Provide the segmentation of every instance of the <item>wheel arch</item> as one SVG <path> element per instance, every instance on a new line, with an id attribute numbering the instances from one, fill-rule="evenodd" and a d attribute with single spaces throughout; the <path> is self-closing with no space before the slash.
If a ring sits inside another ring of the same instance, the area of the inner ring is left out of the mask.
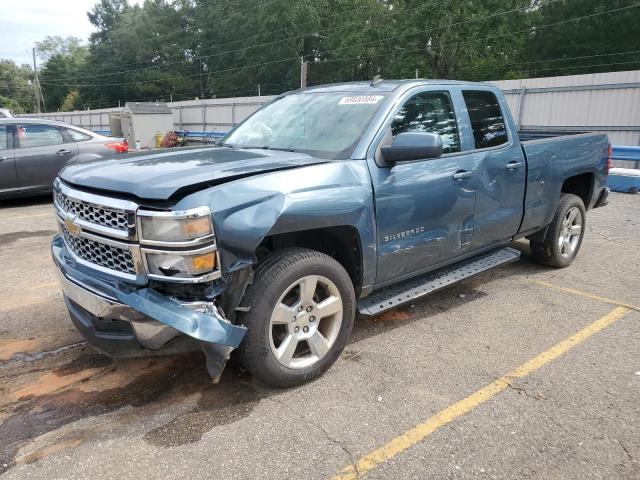
<path id="1" fill-rule="evenodd" d="M 359 296 L 363 286 L 364 277 L 363 272 L 363 250 L 360 232 L 353 225 L 337 225 L 280 233 L 275 233 L 265 236 L 255 251 L 256 257 L 259 261 L 275 251 L 290 247 L 301 247 L 322 252 L 338 261 L 347 272 L 352 281 L 357 296 Z"/>
<path id="2" fill-rule="evenodd" d="M 595 183 L 595 176 L 593 172 L 586 172 L 574 175 L 565 179 L 561 187 L 561 193 L 573 194 L 581 198 L 584 204 L 585 209 L 589 209 L 592 201 Z"/>

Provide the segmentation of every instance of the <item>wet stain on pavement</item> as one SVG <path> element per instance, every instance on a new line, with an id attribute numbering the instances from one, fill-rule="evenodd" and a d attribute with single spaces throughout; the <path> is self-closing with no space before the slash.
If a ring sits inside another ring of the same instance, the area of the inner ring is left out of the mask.
<path id="1" fill-rule="evenodd" d="M 103 368 L 112 365 L 114 361 L 113 359 L 104 355 L 96 354 L 82 354 L 70 362 L 54 370 L 53 373 L 62 377 L 72 375 L 88 369 Z"/>
<path id="2" fill-rule="evenodd" d="M 20 448 L 34 439 L 78 420 L 115 411 L 124 407 L 142 407 L 171 395 L 181 397 L 201 392 L 201 397 L 191 417 L 185 419 L 197 433 L 180 434 L 180 421 L 173 422 L 149 436 L 158 444 L 172 444 L 164 439 L 167 432 L 188 442 L 215 426 L 246 416 L 258 401 L 257 393 L 235 380 L 219 386 L 212 385 L 206 371 L 203 355 L 197 352 L 167 357 L 114 360 L 95 354 L 82 354 L 64 365 L 35 376 L 29 383 L 4 388 L 0 403 L 0 467 L 0 475 L 16 463 L 16 456 Z M 73 438 L 36 450 L 31 457 L 22 457 L 21 462 L 27 463 L 80 443 Z M 204 424 L 195 426 L 199 418 Z"/>
<path id="3" fill-rule="evenodd" d="M 6 246 L 13 243 L 18 240 L 22 239 L 42 237 L 51 237 L 58 233 L 54 230 L 39 230 L 37 231 L 26 231 L 12 232 L 0 234 L 0 246 Z"/>
<path id="4" fill-rule="evenodd" d="M 247 384 L 239 381 L 229 381 L 216 385 L 211 385 L 202 392 L 199 400 L 193 410 L 179 415 L 168 423 L 152 430 L 145 436 L 145 440 L 154 446 L 173 447 L 199 441 L 205 433 L 218 426 L 232 423 L 248 416 L 260 400 L 259 394 Z"/>
<path id="5" fill-rule="evenodd" d="M 22 353 L 33 352 L 40 346 L 40 342 L 35 339 L 11 339 L 0 341 L 0 361 L 5 361 L 9 360 L 16 355 Z"/>
<path id="6" fill-rule="evenodd" d="M 409 320 L 412 318 L 412 314 L 408 311 L 399 309 L 395 309 L 393 310 L 389 310 L 378 315 L 374 317 L 374 321 L 383 322 L 400 322 Z"/>
<path id="7" fill-rule="evenodd" d="M 51 350 L 41 351 L 32 353 L 22 352 L 16 353 L 11 356 L 9 360 L 13 360 L 25 362 L 34 362 L 42 359 L 49 356 L 53 356 L 61 354 L 67 351 L 77 347 L 82 347 L 86 345 L 86 342 L 81 341 L 59 347 Z M 2 358 L 0 354 L 0 360 L 6 360 Z"/>

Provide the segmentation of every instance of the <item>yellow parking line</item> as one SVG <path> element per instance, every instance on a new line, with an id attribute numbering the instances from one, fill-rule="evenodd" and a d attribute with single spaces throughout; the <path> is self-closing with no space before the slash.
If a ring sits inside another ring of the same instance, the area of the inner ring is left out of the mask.
<path id="1" fill-rule="evenodd" d="M 354 480 L 418 443 L 443 426 L 466 414 L 504 390 L 516 379 L 525 377 L 556 359 L 596 333 L 610 326 L 631 309 L 620 306 L 609 313 L 554 346 L 465 398 L 439 412 L 424 422 L 417 425 L 390 441 L 386 444 L 362 457 L 356 463 L 345 468 L 338 474 L 331 480 Z"/>
<path id="2" fill-rule="evenodd" d="M 565 287 L 557 286 L 543 281 L 535 280 L 531 280 L 532 283 L 552 289 L 572 294 L 581 296 L 605 303 L 613 305 L 620 306 L 633 310 L 640 311 L 640 307 L 632 305 L 600 296 L 579 290 L 574 289 Z"/>

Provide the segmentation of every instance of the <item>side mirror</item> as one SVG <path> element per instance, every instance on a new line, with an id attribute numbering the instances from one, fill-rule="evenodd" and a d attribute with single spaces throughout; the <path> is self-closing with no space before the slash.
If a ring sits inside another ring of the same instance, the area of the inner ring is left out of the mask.
<path id="1" fill-rule="evenodd" d="M 398 162 L 439 158 L 442 154 L 443 148 L 443 144 L 441 136 L 435 133 L 417 132 L 405 132 L 397 135 L 392 144 L 381 148 L 381 152 L 382 158 L 387 166 L 392 166 Z"/>

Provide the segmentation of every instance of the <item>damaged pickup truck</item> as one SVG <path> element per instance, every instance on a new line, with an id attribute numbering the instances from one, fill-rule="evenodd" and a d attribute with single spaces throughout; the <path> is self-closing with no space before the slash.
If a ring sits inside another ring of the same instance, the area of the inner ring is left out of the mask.
<path id="1" fill-rule="evenodd" d="M 52 248 L 71 319 L 87 341 L 99 351 L 114 357 L 166 354 L 196 348 L 204 350 L 209 374 L 217 380 L 233 349 L 242 365 L 264 382 L 283 388 L 317 377 L 332 365 L 348 342 L 356 314 L 375 315 L 489 269 L 518 259 L 520 252 L 507 246 L 513 239 L 529 238 L 533 258 L 552 267 L 567 267 L 576 256 L 584 235 L 587 210 L 606 204 L 609 145 L 606 135 L 588 133 L 553 136 L 544 132 L 518 132 L 501 91 L 491 85 L 441 81 L 378 81 L 320 86 L 286 94 L 273 100 L 230 132 L 217 147 L 157 151 L 64 168 L 54 183 L 54 204 L 61 233 L 53 239 Z"/>

